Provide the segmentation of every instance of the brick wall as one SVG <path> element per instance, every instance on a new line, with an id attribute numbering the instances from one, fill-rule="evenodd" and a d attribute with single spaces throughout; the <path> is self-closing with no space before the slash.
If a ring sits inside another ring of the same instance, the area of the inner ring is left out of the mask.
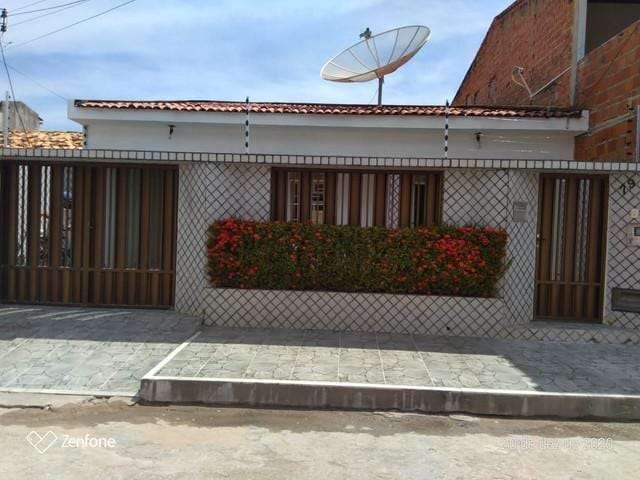
<path id="1" fill-rule="evenodd" d="M 526 105 L 571 106 L 571 75 L 568 71 L 548 89 L 531 100 L 525 90 L 512 81 L 512 71 L 515 66 L 525 67 L 524 75 L 534 92 L 569 67 L 572 61 L 574 0 L 519 0 L 495 18 L 477 55 L 454 100 L 454 104 L 511 105 Z M 590 132 L 576 139 L 575 160 L 631 161 L 635 159 L 636 126 L 635 107 L 640 104 L 640 20 L 588 54 L 579 62 L 576 89 L 576 105 L 590 111 Z"/>
<path id="2" fill-rule="evenodd" d="M 580 160 L 623 161 L 633 161 L 635 153 L 635 134 L 636 130 L 635 107 L 640 105 L 640 21 L 635 23 L 603 45 L 589 53 L 579 64 L 578 73 L 577 100 L 578 104 L 590 110 L 590 122 L 591 132 L 578 138 L 576 142 L 576 158 Z"/>
<path id="3" fill-rule="evenodd" d="M 570 73 L 566 73 L 559 81 L 532 101 L 524 89 L 513 82 L 512 73 L 514 66 L 525 67 L 524 75 L 531 89 L 535 92 L 571 65 L 572 53 L 573 17 L 574 5 L 572 0 L 519 0 L 495 18 L 473 63 L 454 100 L 454 104 L 501 105 L 543 105 L 566 106 L 570 101 Z"/>

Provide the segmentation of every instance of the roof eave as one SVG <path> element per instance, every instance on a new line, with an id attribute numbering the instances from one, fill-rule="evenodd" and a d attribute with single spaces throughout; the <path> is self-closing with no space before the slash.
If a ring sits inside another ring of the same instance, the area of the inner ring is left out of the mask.
<path id="1" fill-rule="evenodd" d="M 380 128 L 441 130 L 444 125 L 444 116 L 394 115 L 304 114 L 262 113 L 251 113 L 250 121 L 253 126 L 307 127 L 342 128 Z M 166 110 L 114 109 L 77 107 L 70 102 L 68 114 L 69 118 L 85 126 L 97 123 L 112 122 L 124 122 L 175 125 L 181 124 L 202 125 L 243 125 L 246 119 L 246 114 L 237 112 L 190 112 Z M 450 117 L 450 129 L 457 130 L 491 131 L 492 130 L 568 132 L 578 135 L 588 130 L 588 114 L 584 111 L 580 118 L 558 117 L 547 118 L 515 117 Z"/>

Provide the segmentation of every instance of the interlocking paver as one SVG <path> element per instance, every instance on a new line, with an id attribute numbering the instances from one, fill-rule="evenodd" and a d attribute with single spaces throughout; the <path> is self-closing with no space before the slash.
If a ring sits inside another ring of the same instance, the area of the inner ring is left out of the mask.
<path id="1" fill-rule="evenodd" d="M 422 386 L 556 392 L 640 394 L 640 347 L 590 344 L 566 344 L 513 340 L 449 337 L 426 337 L 321 331 L 283 330 L 250 330 L 210 327 L 156 374 L 160 376 L 261 379 Z"/>
<path id="2" fill-rule="evenodd" d="M 0 386 L 0 390 L 27 389 L 133 393 L 137 392 L 141 378 L 195 331 L 197 323 L 195 319 L 172 312 L 137 310 L 10 306 L 0 304 Z"/>

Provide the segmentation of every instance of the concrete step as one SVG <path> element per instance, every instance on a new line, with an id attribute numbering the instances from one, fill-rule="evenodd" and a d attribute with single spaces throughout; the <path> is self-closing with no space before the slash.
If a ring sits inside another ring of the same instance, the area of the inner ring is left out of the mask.
<path id="1" fill-rule="evenodd" d="M 198 378 L 152 376 L 142 379 L 139 399 L 145 402 L 246 406 L 255 407 L 275 407 L 317 409 L 392 410 L 408 412 L 439 413 L 466 413 L 471 414 L 529 417 L 587 418 L 617 420 L 640 420 L 640 395 L 595 394 L 452 388 L 300 381 L 282 381 L 251 379 Z"/>

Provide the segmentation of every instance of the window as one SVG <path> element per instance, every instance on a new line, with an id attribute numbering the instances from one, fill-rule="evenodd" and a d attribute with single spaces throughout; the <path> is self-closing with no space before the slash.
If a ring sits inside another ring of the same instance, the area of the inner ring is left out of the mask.
<path id="1" fill-rule="evenodd" d="M 337 173 L 336 198 L 336 225 L 349 225 L 349 211 L 350 189 L 350 173 Z"/>
<path id="2" fill-rule="evenodd" d="M 311 215 L 310 222 L 316 224 L 325 224 L 325 173 L 311 173 Z"/>
<path id="3" fill-rule="evenodd" d="M 360 214 L 360 227 L 370 227 L 374 226 L 375 192 L 375 174 L 361 174 L 361 193 L 360 197 L 361 201 Z"/>
<path id="4" fill-rule="evenodd" d="M 411 216 L 411 227 L 426 226 L 432 226 L 438 224 L 440 220 L 439 210 L 437 207 L 440 203 L 440 182 L 437 174 L 426 174 L 422 175 L 413 175 L 412 187 Z"/>
<path id="5" fill-rule="evenodd" d="M 640 0 L 588 0 L 587 4 L 586 13 L 585 54 L 597 48 L 622 31 L 640 19 Z"/>
<path id="6" fill-rule="evenodd" d="M 271 220 L 293 222 L 310 222 L 315 224 L 352 225 L 364 227 L 383 226 L 391 228 L 439 224 L 441 216 L 441 190 L 442 172 L 434 172 L 418 174 L 407 172 L 318 171 L 314 170 L 290 170 L 274 168 L 271 175 Z"/>
<path id="7" fill-rule="evenodd" d="M 300 184 L 301 174 L 296 172 L 289 172 L 287 175 L 287 200 L 286 221 L 291 222 L 299 222 L 301 218 L 300 215 L 300 200 L 301 188 Z"/>

